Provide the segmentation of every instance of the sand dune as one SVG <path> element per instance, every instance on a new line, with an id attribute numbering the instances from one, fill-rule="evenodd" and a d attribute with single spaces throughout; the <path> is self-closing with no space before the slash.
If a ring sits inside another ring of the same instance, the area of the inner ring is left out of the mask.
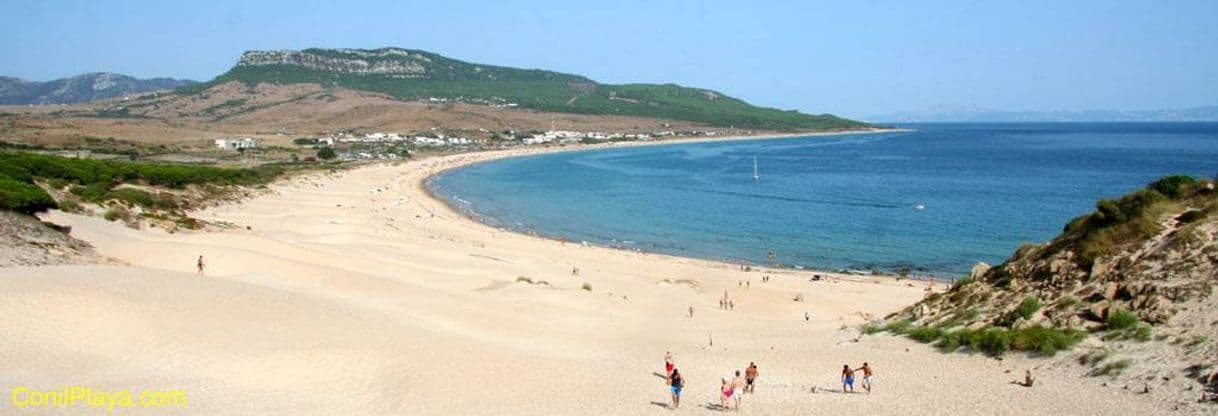
<path id="1" fill-rule="evenodd" d="M 661 376 L 664 350 L 671 350 L 688 383 L 680 414 L 712 413 L 720 378 L 754 360 L 762 371 L 756 394 L 745 397 L 743 414 L 1149 414 L 1170 410 L 1146 398 L 1084 378 L 1068 369 L 1037 369 L 1038 385 L 1030 389 L 1008 384 L 1039 362 L 1018 356 L 1000 360 L 960 354 L 945 355 L 906 339 L 881 336 L 859 337 L 855 328 L 867 316 L 883 316 L 924 296 L 923 287 L 867 277 L 809 283 L 810 272 L 742 271 L 727 264 L 567 244 L 497 231 L 461 217 L 421 191 L 422 178 L 451 166 L 505 155 L 486 153 L 356 169 L 338 176 L 321 175 L 281 182 L 263 197 L 198 213 L 202 218 L 236 224 L 233 230 L 169 234 L 156 229 L 134 230 L 98 219 L 53 212 L 48 219 L 73 226 L 73 234 L 130 266 L 62 266 L 0 269 L 0 387 L 29 386 L 50 390 L 75 384 L 102 389 L 183 389 L 190 405 L 173 413 L 210 414 L 666 414 L 669 398 Z M 865 362 L 877 368 L 877 391 L 872 395 L 835 393 L 840 365 Z M 736 306 L 732 311 L 719 310 L 717 302 L 726 290 Z M 194 274 L 195 258 L 202 253 L 208 264 L 205 275 Z M 550 285 L 514 283 L 521 275 Z"/>

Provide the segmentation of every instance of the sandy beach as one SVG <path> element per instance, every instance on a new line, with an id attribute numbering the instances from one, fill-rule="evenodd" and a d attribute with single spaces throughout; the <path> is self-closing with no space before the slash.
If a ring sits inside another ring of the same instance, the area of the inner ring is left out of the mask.
<path id="1" fill-rule="evenodd" d="M 461 216 L 425 192 L 422 181 L 438 172 L 472 163 L 555 150 L 531 149 L 456 155 L 290 178 L 273 184 L 263 196 L 198 212 L 198 217 L 228 228 L 170 234 L 156 228 L 137 230 L 96 218 L 53 212 L 43 217 L 71 227 L 74 235 L 127 266 L 51 266 L 0 269 L 0 383 L 6 395 L 17 385 L 50 391 L 76 385 L 105 390 L 181 389 L 189 399 L 187 407 L 124 409 L 133 414 L 690 414 L 717 413 L 719 380 L 755 361 L 761 370 L 756 393 L 744 396 L 742 414 L 1149 414 L 1170 412 L 1166 405 L 1082 375 L 1086 370 L 1013 355 L 997 360 L 978 355 L 940 353 L 930 346 L 886 335 L 860 337 L 857 326 L 901 308 L 926 295 L 926 283 L 856 276 L 810 282 L 812 271 L 741 269 L 725 263 L 583 246 L 499 231 Z M 843 364 L 858 366 L 865 361 L 875 368 L 877 383 L 873 394 L 842 394 L 838 374 Z M 672 410 L 662 376 L 664 351 L 671 351 L 687 382 L 680 409 Z M 1034 389 L 1011 385 L 1029 368 L 1038 376 Z M 726 292 L 735 309 L 721 310 L 717 304 Z M 63 407 L 15 413 L 61 414 Z M 197 274 L 194 265 L 202 254 L 206 272 Z M 78 406 L 71 413 L 105 414 Z M 0 406 L 6 415 L 12 405 L 7 399 Z"/>

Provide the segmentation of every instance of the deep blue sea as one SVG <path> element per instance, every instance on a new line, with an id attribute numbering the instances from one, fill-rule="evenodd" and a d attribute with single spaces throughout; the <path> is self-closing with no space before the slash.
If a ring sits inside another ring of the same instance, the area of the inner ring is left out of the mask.
<path id="1" fill-rule="evenodd" d="M 1023 242 L 1043 242 L 1058 234 L 1067 220 L 1092 210 L 1098 197 L 1116 197 L 1169 173 L 1211 177 L 1218 173 L 1218 123 L 1024 123 L 1016 124 L 904 124 L 911 132 L 685 144 L 570 152 L 494 161 L 450 171 L 430 181 L 428 187 L 450 203 L 493 226 L 595 244 L 695 257 L 826 270 L 907 270 L 935 275 L 965 274 L 978 260 L 998 264 Z M 752 180 L 754 156 L 761 178 Z"/>

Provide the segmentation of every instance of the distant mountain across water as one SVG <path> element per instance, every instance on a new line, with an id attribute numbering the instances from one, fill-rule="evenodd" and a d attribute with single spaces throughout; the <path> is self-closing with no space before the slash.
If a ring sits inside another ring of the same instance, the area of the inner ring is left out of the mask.
<path id="1" fill-rule="evenodd" d="M 883 123 L 926 122 L 1176 122 L 1199 121 L 1218 121 L 1218 105 L 1178 109 L 1142 110 L 1125 111 L 1117 110 L 1049 111 L 1010 111 L 976 107 L 938 108 L 919 111 L 902 112 L 863 117 L 867 121 Z"/>
<path id="2" fill-rule="evenodd" d="M 160 90 L 172 90 L 197 83 L 196 81 L 167 78 L 140 79 L 125 75 L 110 73 L 90 73 L 71 77 L 42 82 L 25 80 L 12 77 L 0 77 L 0 105 L 53 104 L 71 104 L 105 99 Z"/>

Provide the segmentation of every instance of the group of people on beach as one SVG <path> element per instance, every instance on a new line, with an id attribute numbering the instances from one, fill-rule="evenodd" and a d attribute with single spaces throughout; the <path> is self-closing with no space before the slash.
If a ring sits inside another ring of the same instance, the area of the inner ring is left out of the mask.
<path id="1" fill-rule="evenodd" d="M 730 310 L 734 310 L 734 302 L 730 299 L 727 291 L 725 289 L 723 297 L 719 301 L 719 305 L 720 309 Z"/>
<path id="2" fill-rule="evenodd" d="M 729 382 L 728 378 L 721 378 L 720 399 L 720 408 L 724 410 L 733 409 L 738 411 L 744 394 L 753 394 L 757 378 L 759 374 L 758 367 L 754 362 L 750 362 L 743 373 L 737 369 Z M 672 409 L 679 408 L 681 393 L 685 385 L 685 379 L 675 365 L 671 351 L 666 351 L 664 359 L 665 365 L 666 383 L 669 388 L 672 400 Z"/>

